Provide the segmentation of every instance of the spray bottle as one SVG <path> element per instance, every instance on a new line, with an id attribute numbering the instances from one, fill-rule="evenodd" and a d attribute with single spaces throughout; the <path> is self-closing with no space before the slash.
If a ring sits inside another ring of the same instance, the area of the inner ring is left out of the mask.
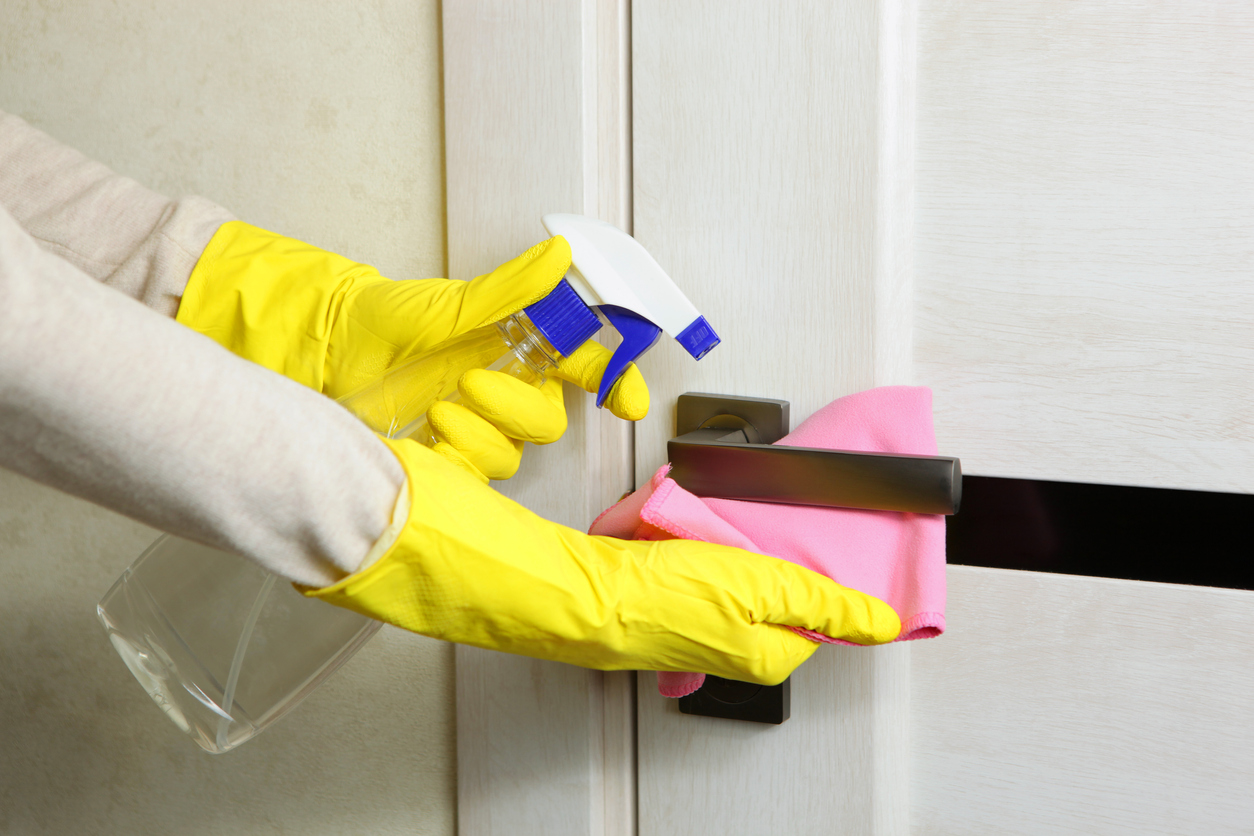
<path id="1" fill-rule="evenodd" d="M 448 341 L 391 369 L 387 374 L 344 397 L 341 402 L 376 432 L 394 438 L 410 438 L 432 446 L 436 442 L 424 415 L 437 400 L 457 400 L 456 383 L 465 372 L 477 368 L 500 371 L 536 386 L 543 385 L 546 373 L 602 328 L 596 310 L 623 336 L 602 377 L 596 403 L 601 407 L 614 383 L 636 359 L 654 345 L 664 329 L 698 360 L 720 342 L 713 330 L 640 243 L 608 223 L 576 215 L 549 214 L 542 220 L 551 235 L 562 235 L 570 245 L 573 265 L 567 276 L 549 295 L 518 313 Z"/>
<path id="2" fill-rule="evenodd" d="M 243 558 L 165 534 L 125 571 L 97 606 L 98 615 L 114 647 L 144 689 L 173 722 L 209 753 L 223 753 L 247 741 L 284 715 L 348 659 L 380 628 L 381 623 L 300 595 L 289 583 Z M 640 243 L 612 225 L 577 215 L 549 214 L 542 221 L 550 234 L 564 236 L 572 250 L 572 267 L 563 281 L 545 298 L 500 322 L 479 328 L 410 359 L 340 401 L 379 434 L 434 444 L 425 415 L 436 400 L 456 398 L 457 379 L 474 367 L 502 371 L 539 387 L 548 371 L 600 330 L 598 312 L 623 336 L 601 380 L 596 404 L 601 407 L 615 381 L 667 331 L 697 360 L 719 343 L 718 336 Z"/>

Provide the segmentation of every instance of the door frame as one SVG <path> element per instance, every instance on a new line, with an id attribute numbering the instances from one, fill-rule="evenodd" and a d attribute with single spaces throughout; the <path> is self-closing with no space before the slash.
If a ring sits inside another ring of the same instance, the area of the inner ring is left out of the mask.
<path id="1" fill-rule="evenodd" d="M 468 280 L 544 238 L 539 216 L 548 212 L 572 212 L 601 218 L 631 232 L 630 87 L 630 0 L 560 0 L 520 3 L 509 0 L 459 0 L 442 6 L 448 257 L 449 277 Z M 629 836 L 636 832 L 635 759 L 635 674 L 630 672 L 603 673 L 458 645 L 455 658 L 458 778 L 458 830 L 463 836 L 514 835 Z M 582 527 L 632 487 L 632 427 L 595 408 L 590 397 L 568 392 L 569 431 L 552 449 L 529 448 L 523 471 L 501 490 L 547 518 Z"/>

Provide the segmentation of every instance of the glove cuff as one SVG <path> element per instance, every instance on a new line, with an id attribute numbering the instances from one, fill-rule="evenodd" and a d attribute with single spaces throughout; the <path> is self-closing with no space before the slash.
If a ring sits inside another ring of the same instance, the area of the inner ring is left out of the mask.
<path id="1" fill-rule="evenodd" d="M 440 521 L 415 519 L 413 494 L 415 486 L 450 497 L 456 503 L 458 495 L 488 490 L 480 482 L 432 451 L 413 441 L 381 438 L 401 463 L 406 475 L 391 526 L 380 539 L 380 543 L 392 532 L 391 543 L 373 559 L 368 555 L 357 572 L 328 587 L 302 590 L 306 595 L 418 633 L 456 640 L 460 638 L 444 635 L 435 611 L 451 604 L 458 595 L 446 586 L 451 582 L 455 586 L 460 573 L 443 571 L 438 564 L 456 555 L 442 554 L 418 528 L 438 527 Z M 429 552 L 435 566 L 429 567 L 423 558 Z M 476 498 L 468 495 L 459 504 L 474 503 Z M 430 606 L 433 593 L 441 606 Z"/>
<path id="2" fill-rule="evenodd" d="M 594 661 L 583 646 L 592 630 L 588 622 L 604 622 L 597 614 L 604 596 L 578 592 L 601 575 L 578 562 L 574 553 L 594 539 L 545 520 L 489 488 L 436 453 L 412 441 L 383 439 L 404 467 L 412 498 L 408 516 L 394 545 L 374 564 L 323 589 L 304 590 L 304 594 L 411 631 L 447 641 L 583 664 Z"/>

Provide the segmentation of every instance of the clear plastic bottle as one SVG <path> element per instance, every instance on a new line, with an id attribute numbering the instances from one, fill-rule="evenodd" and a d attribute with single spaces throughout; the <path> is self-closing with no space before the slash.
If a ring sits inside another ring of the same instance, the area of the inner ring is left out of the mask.
<path id="1" fill-rule="evenodd" d="M 347 660 L 381 627 L 379 622 L 301 595 L 284 579 L 243 558 L 169 535 L 161 537 L 125 571 L 97 606 L 98 615 L 115 649 L 144 689 L 177 726 L 208 752 L 220 754 L 244 743 L 278 720 Z M 429 445 L 435 443 L 425 412 L 439 399 L 457 399 L 457 382 L 466 371 L 479 368 L 500 371 L 539 387 L 547 371 L 601 328 L 597 317 L 564 280 L 549 296 L 498 323 L 480 327 L 402 363 L 340 401 L 378 433 L 394 438 L 410 437 Z"/>
<path id="2" fill-rule="evenodd" d="M 376 432 L 390 438 L 410 438 L 431 447 L 436 440 L 426 419 L 426 412 L 439 400 L 458 401 L 457 383 L 463 374 L 473 369 L 486 369 L 504 373 L 537 387 L 544 384 L 547 372 L 556 366 L 562 354 L 526 312 L 519 312 L 499 322 L 478 328 L 400 363 L 386 374 L 342 398 L 340 402 Z"/>
<path id="3" fill-rule="evenodd" d="M 207 752 L 221 754 L 247 741 L 288 712 L 359 649 L 382 625 L 375 620 L 304 597 L 286 580 L 241 557 L 170 535 L 163 535 L 127 569 L 98 604 L 97 613 L 112 644 L 138 682 L 169 718 Z"/>

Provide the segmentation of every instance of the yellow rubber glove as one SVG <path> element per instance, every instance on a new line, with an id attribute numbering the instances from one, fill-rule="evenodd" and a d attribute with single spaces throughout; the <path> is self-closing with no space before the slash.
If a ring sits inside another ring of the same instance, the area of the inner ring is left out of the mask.
<path id="1" fill-rule="evenodd" d="M 883 601 L 846 588 L 821 575 L 787 562 L 725 546 L 682 540 L 646 542 L 591 536 L 547 521 L 478 482 L 431 451 L 409 440 L 386 441 L 406 470 L 411 507 L 394 544 L 377 562 L 332 586 L 306 594 L 421 634 L 459 643 L 605 670 L 624 669 L 703 672 L 738 680 L 772 684 L 781 682 L 819 646 L 781 625 L 800 626 L 865 645 L 892 641 L 901 630 L 897 614 Z"/>
<path id="2" fill-rule="evenodd" d="M 476 328 L 504 319 L 549 294 L 570 267 L 570 248 L 563 238 L 555 236 L 471 283 L 441 279 L 391 281 L 368 266 L 238 221 L 221 226 L 202 254 L 184 292 L 176 319 L 239 355 L 337 399 L 377 377 L 397 363 Z M 551 443 L 565 431 L 566 418 L 560 382 L 554 379 L 538 390 L 497 372 L 476 371 L 459 382 L 464 406 L 438 404 L 428 415 L 440 441 L 438 451 L 482 480 L 509 478 L 518 468 L 524 441 Z M 611 353 L 592 340 L 561 361 L 556 375 L 595 393 Z M 648 412 L 648 389 L 633 365 L 612 390 L 605 406 L 618 417 L 637 421 Z"/>

